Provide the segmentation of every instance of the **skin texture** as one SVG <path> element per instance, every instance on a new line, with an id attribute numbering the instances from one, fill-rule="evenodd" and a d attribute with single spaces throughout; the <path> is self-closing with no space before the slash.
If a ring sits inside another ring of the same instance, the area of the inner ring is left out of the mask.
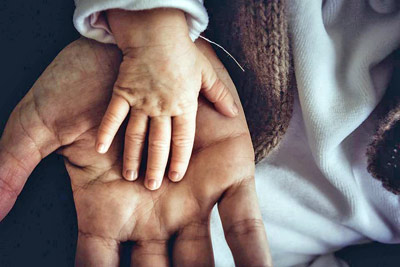
<path id="1" fill-rule="evenodd" d="M 266 236 L 257 202 L 253 178 L 254 170 L 253 151 L 242 109 L 238 118 L 228 118 L 217 113 L 208 102 L 201 100 L 199 105 L 194 152 L 184 179 L 181 183 L 164 182 L 158 191 L 150 191 L 143 187 L 144 177 L 142 173 L 136 183 L 126 181 L 121 175 L 124 128 L 119 132 L 108 153 L 100 154 L 95 151 L 94 146 L 97 131 L 111 93 L 112 86 L 115 81 L 121 57 L 116 47 L 103 45 L 86 39 L 80 39 L 67 47 L 59 54 L 13 111 L 0 141 L 0 219 L 4 218 L 13 205 L 30 173 L 43 157 L 57 149 L 64 156 L 72 187 L 77 214 L 79 232 L 76 259 L 76 266 L 118 266 L 120 258 L 120 243 L 126 241 L 133 241 L 132 266 L 213 266 L 213 258 L 209 228 L 209 218 L 212 207 L 217 203 L 228 244 L 238 266 L 271 266 Z M 227 73 L 209 46 L 197 41 L 198 48 L 209 58 L 221 79 L 227 84 L 239 103 L 232 83 Z M 173 245 L 169 254 L 167 244 Z"/>
<path id="2" fill-rule="evenodd" d="M 153 9 L 155 10 L 137 11 L 111 10 L 107 12 L 108 21 L 118 46 L 123 53 L 123 59 L 113 91 L 113 95 L 98 132 L 96 147 L 98 152 L 105 153 L 108 149 L 115 135 L 126 117 L 130 119 L 126 129 L 124 145 L 123 176 L 130 181 L 137 179 L 147 132 L 149 136 L 147 166 L 145 174 L 145 186 L 152 191 L 160 187 L 165 173 L 169 156 L 171 154 L 168 173 L 169 180 L 177 182 L 183 178 L 188 166 L 192 151 L 195 134 L 199 92 L 215 105 L 216 109 L 222 114 L 232 117 L 237 115 L 238 109 L 232 96 L 224 83 L 220 81 L 208 59 L 203 55 L 190 38 L 184 12 L 176 9 Z"/>

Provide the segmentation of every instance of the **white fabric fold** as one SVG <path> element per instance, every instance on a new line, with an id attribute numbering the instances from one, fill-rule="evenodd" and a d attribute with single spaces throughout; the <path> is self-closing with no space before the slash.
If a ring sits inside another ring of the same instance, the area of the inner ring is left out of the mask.
<path id="1" fill-rule="evenodd" d="M 384 94 L 392 74 L 393 65 L 389 55 L 400 46 L 400 9 L 390 0 L 288 0 L 290 30 L 298 92 L 295 97 L 294 112 L 287 132 L 278 147 L 264 160 L 256 166 L 256 183 L 260 206 L 268 237 L 274 265 L 278 267 L 295 266 L 329 267 L 346 265 L 334 256 L 333 252 L 345 247 L 374 240 L 384 243 L 400 243 L 400 199 L 383 188 L 380 182 L 373 178 L 367 171 L 366 149 L 376 129 L 377 122 L 372 113 Z M 224 242 L 217 216 L 213 213 L 211 228 L 217 266 L 234 266 L 229 250 Z"/>

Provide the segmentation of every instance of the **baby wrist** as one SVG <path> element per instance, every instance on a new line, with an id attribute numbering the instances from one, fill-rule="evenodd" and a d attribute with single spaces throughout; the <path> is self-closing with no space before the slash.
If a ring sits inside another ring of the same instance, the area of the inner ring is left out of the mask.
<path id="1" fill-rule="evenodd" d="M 111 10 L 107 11 L 107 15 L 110 26 L 118 46 L 123 50 L 131 48 L 139 48 L 149 46 L 163 46 L 173 44 L 179 41 L 186 40 L 190 40 L 188 27 L 184 12 L 178 9 L 162 8 L 164 9 L 155 9 L 139 11 Z"/>

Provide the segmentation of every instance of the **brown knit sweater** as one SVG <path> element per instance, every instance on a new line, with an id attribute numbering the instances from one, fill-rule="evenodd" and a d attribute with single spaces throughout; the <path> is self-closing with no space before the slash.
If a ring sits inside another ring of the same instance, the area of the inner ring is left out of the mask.
<path id="1" fill-rule="evenodd" d="M 230 73 L 237 87 L 245 111 L 255 150 L 256 163 L 264 158 L 279 143 L 286 131 L 292 114 L 293 100 L 293 93 L 296 88 L 289 42 L 288 25 L 286 15 L 285 0 L 207 0 L 205 5 L 210 15 L 210 23 L 207 35 L 233 53 L 244 66 L 246 71 L 244 74 L 225 54 L 218 54 Z M 394 89 L 400 85 L 400 64 L 398 64 L 394 78 L 384 98 L 376 109 L 373 115 L 379 119 L 379 126 L 366 152 L 368 156 L 368 170 L 375 178 L 380 180 L 386 189 L 396 194 L 400 194 L 400 93 Z M 399 52 L 396 61 L 400 62 Z"/>

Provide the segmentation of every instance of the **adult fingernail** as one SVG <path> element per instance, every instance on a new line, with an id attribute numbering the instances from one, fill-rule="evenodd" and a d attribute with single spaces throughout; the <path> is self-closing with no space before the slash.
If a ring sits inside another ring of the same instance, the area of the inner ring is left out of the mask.
<path id="1" fill-rule="evenodd" d="M 151 190 L 156 190 L 158 188 L 158 184 L 157 180 L 151 179 L 149 179 L 147 185 L 148 183 L 148 188 Z"/>
<path id="2" fill-rule="evenodd" d="M 173 181 L 178 181 L 180 179 L 180 175 L 179 173 L 175 171 L 171 171 L 169 175 L 169 178 Z"/>
<path id="3" fill-rule="evenodd" d="M 127 170 L 126 173 L 126 178 L 131 181 L 135 180 L 137 177 L 137 173 L 135 171 L 131 170 Z"/>
<path id="4" fill-rule="evenodd" d="M 105 153 L 106 152 L 106 148 L 105 144 L 101 143 L 100 142 L 97 146 L 97 152 L 101 153 Z"/>
<path id="5" fill-rule="evenodd" d="M 233 114 L 238 115 L 239 111 L 238 107 L 236 103 L 235 102 L 232 108 L 232 110 Z"/>

